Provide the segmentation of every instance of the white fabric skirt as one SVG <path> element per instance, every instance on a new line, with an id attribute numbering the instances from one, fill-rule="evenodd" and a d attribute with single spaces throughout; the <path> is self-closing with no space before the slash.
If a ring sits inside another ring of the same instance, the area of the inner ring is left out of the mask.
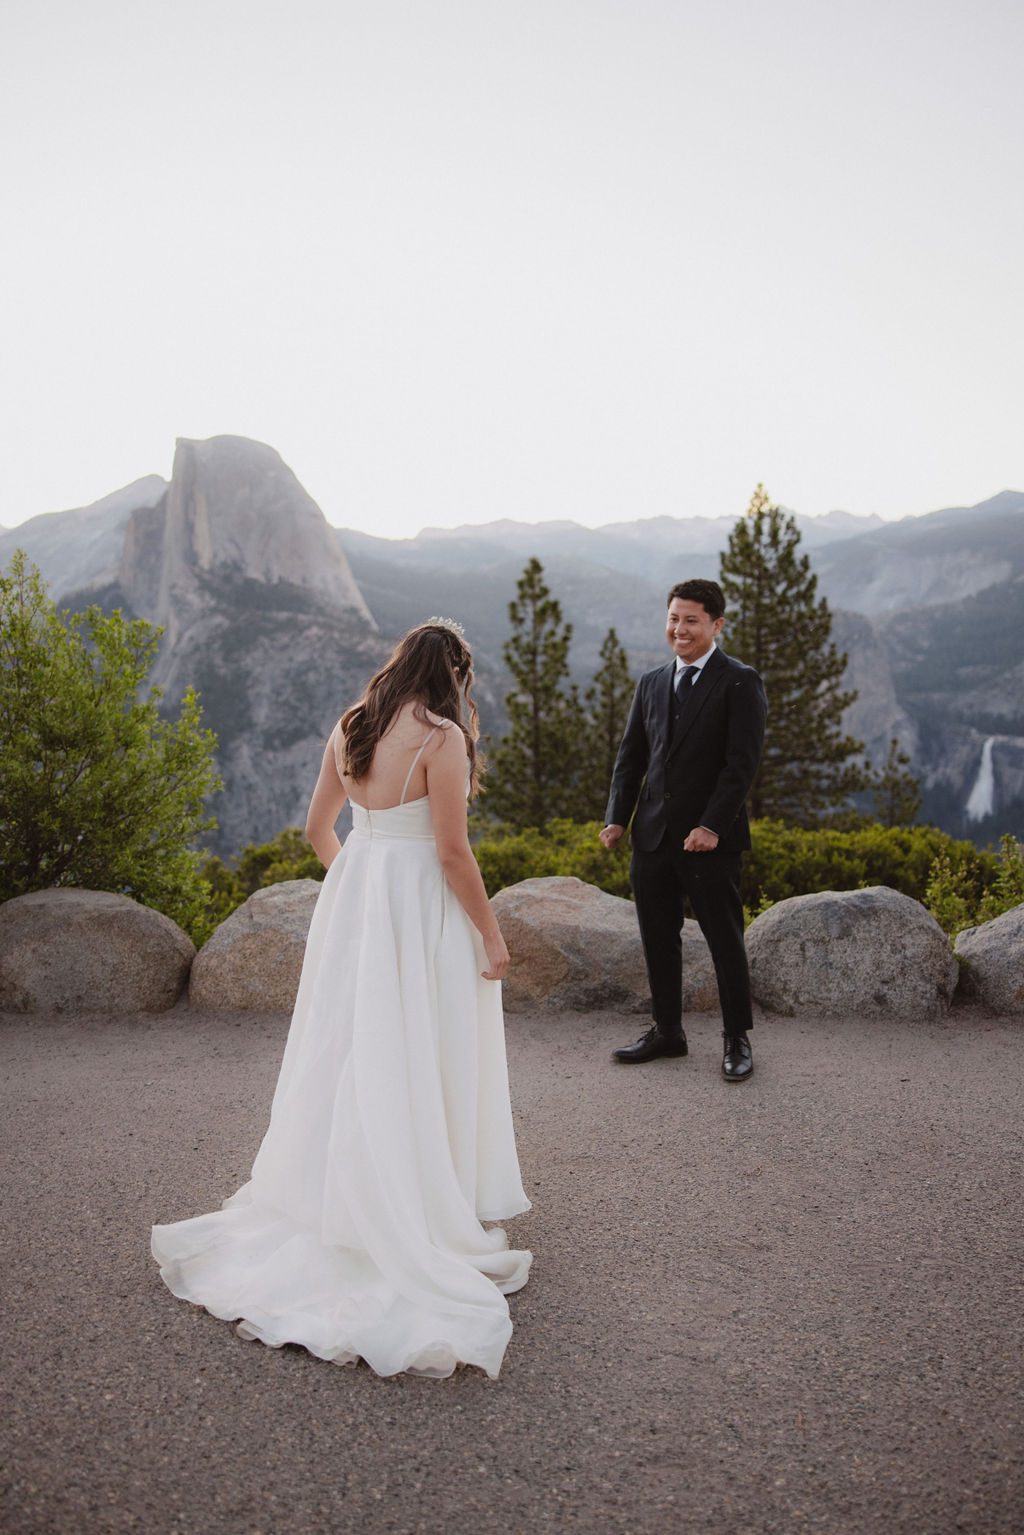
<path id="1" fill-rule="evenodd" d="M 404 1371 L 445 1377 L 459 1364 L 476 1365 L 496 1378 L 512 1331 L 505 1295 L 526 1283 L 532 1255 L 509 1249 L 504 1231 L 480 1225 L 527 1211 L 513 1136 L 499 983 L 482 980 L 486 958 L 481 940 L 445 881 L 434 845 L 427 799 L 372 813 L 354 807 L 354 828 L 324 881 L 309 932 L 300 985 L 266 1135 L 247 1183 L 218 1211 L 153 1229 L 152 1252 L 172 1293 L 238 1324 L 238 1333 L 276 1347 L 290 1341 L 339 1364 L 362 1358 L 382 1376 Z"/>

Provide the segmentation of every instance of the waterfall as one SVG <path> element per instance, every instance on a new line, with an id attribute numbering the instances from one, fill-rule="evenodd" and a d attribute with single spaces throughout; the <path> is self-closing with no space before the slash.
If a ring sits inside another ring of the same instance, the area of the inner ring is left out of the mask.
<path id="1" fill-rule="evenodd" d="M 992 756 L 995 737 L 989 737 L 984 742 L 978 774 L 966 804 L 965 813 L 969 820 L 978 821 L 994 812 L 994 776 Z"/>

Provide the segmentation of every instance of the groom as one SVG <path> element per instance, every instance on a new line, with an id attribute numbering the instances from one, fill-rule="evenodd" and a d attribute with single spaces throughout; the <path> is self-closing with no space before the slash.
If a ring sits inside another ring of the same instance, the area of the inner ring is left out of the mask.
<path id="1" fill-rule="evenodd" d="M 746 1080 L 754 1069 L 747 1031 L 752 1024 L 740 885 L 741 852 L 751 846 L 745 800 L 760 762 L 766 718 L 765 691 L 759 674 L 714 646 L 724 624 L 725 598 L 717 582 L 695 578 L 673 586 L 668 598 L 666 637 L 674 658 L 669 663 L 645 674 L 638 684 L 614 768 L 602 842 L 609 850 L 618 843 L 633 816 L 631 877 L 652 998 L 653 1027 L 635 1044 L 614 1051 L 615 1059 L 631 1064 L 688 1053 L 682 1022 L 681 931 L 687 897 L 712 954 L 724 1024 L 723 1074 L 729 1082 Z"/>

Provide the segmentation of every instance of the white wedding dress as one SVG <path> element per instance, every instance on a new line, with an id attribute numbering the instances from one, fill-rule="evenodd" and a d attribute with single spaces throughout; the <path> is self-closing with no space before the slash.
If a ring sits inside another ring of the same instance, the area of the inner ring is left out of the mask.
<path id="1" fill-rule="evenodd" d="M 240 1335 L 275 1347 L 291 1342 L 337 1364 L 363 1359 L 382 1376 L 408 1371 L 443 1378 L 460 1363 L 477 1366 L 496 1378 L 512 1331 L 505 1295 L 525 1285 L 532 1254 L 509 1249 L 504 1231 L 480 1225 L 529 1210 L 518 1168 L 509 1101 L 500 984 L 480 977 L 487 964 L 482 942 L 444 878 L 435 847 L 428 798 L 403 801 L 372 813 L 353 803 L 353 829 L 326 875 L 310 927 L 299 988 L 267 1132 L 247 1183 L 216 1212 L 153 1228 L 152 1250 L 171 1292 L 237 1324 Z"/>

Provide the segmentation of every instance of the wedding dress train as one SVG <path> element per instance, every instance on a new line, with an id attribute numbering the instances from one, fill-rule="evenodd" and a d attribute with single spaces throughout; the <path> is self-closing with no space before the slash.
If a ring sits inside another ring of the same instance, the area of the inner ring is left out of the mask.
<path id="1" fill-rule="evenodd" d="M 299 988 L 267 1132 L 247 1183 L 216 1212 L 153 1228 L 152 1252 L 172 1293 L 238 1324 L 238 1333 L 276 1347 L 290 1341 L 339 1364 L 362 1358 L 379 1374 L 449 1375 L 458 1363 L 477 1365 L 496 1378 L 512 1330 L 505 1295 L 525 1284 L 532 1254 L 509 1249 L 504 1231 L 480 1225 L 529 1210 L 520 1177 L 509 1102 L 500 985 L 480 977 L 487 964 L 483 943 L 444 879 L 435 846 L 427 797 L 372 812 L 353 804 L 353 829 L 325 877 L 310 929 Z"/>

